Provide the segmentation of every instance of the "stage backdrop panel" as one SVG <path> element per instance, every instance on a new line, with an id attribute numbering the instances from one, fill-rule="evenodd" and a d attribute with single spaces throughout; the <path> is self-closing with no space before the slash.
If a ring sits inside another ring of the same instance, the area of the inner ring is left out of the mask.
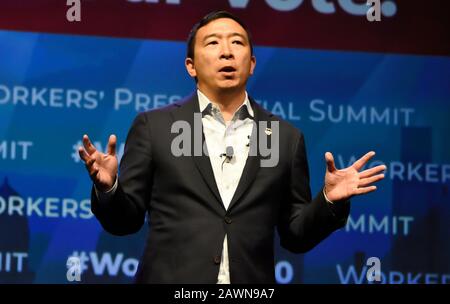
<path id="1" fill-rule="evenodd" d="M 368 258 L 375 257 L 381 261 L 381 283 L 450 283 L 450 200 L 449 196 L 450 174 L 450 60 L 447 41 L 429 36 L 429 48 L 424 44 L 410 46 L 406 37 L 397 44 L 359 47 L 363 38 L 354 33 L 350 44 L 337 42 L 318 29 L 321 43 L 315 45 L 313 36 L 295 40 L 289 45 L 287 37 L 275 39 L 279 33 L 275 28 L 270 37 L 262 35 L 259 27 L 251 28 L 255 32 L 257 65 L 248 85 L 248 93 L 269 110 L 304 131 L 311 174 L 311 186 L 314 194 L 321 190 L 325 171 L 324 152 L 333 151 L 338 168 L 346 167 L 369 150 L 375 150 L 377 154 L 367 167 L 383 164 L 387 166 L 386 179 L 378 184 L 378 192 L 352 199 L 351 214 L 346 226 L 332 235 L 307 254 L 295 255 L 283 250 L 276 241 L 276 278 L 278 283 L 367 283 Z M 0 283 L 67 283 L 67 259 L 72 256 L 81 258 L 81 283 L 129 283 L 135 273 L 148 230 L 147 224 L 137 234 L 124 237 L 113 236 L 104 231 L 90 211 L 90 191 L 92 185 L 77 152 L 83 134 L 89 134 L 98 149 L 105 150 L 109 134 L 118 136 L 118 158 L 122 157 L 125 139 L 131 123 L 138 113 L 167 105 L 195 92 L 195 82 L 187 76 L 184 64 L 186 46 L 183 40 L 192 23 L 211 8 L 206 4 L 202 9 L 187 11 L 182 35 L 167 28 L 165 37 L 157 37 L 154 29 L 140 32 L 130 25 L 122 32 L 115 28 L 66 25 L 60 29 L 48 17 L 39 29 L 37 19 L 1 20 L 0 41 Z M 177 14 L 186 4 L 171 6 L 162 1 L 158 4 L 140 3 L 151 16 L 158 8 L 168 14 Z M 396 16 L 389 17 L 396 27 L 394 37 L 403 31 L 404 12 L 413 9 L 401 6 L 402 1 L 389 1 L 396 4 Z M 326 17 L 305 1 L 293 14 L 306 14 L 310 21 Z M 364 22 L 336 6 L 337 13 L 329 21 L 350 19 L 349 24 Z M 249 6 L 248 10 L 232 8 L 244 18 L 248 15 L 252 25 L 258 7 Z M 279 18 L 283 13 L 267 7 L 262 9 Z M 428 7 L 425 12 L 439 16 L 438 7 Z M 303 23 L 292 17 L 289 26 Z M 65 11 L 67 7 L 55 6 L 56 11 Z M 449 33 L 441 28 L 434 35 Z M 106 16 L 116 13 L 114 5 Z M 85 15 L 102 13 L 93 9 Z M 7 2 L 11 10 L 16 4 Z M 126 3 L 126 8 L 136 4 Z"/>

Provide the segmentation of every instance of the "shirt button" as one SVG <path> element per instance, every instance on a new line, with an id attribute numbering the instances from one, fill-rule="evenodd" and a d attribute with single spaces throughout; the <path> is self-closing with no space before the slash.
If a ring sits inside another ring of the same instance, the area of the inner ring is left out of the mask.
<path id="1" fill-rule="evenodd" d="M 216 265 L 220 264 L 221 260 L 221 257 L 219 255 L 215 255 L 213 260 Z"/>
<path id="2" fill-rule="evenodd" d="M 227 224 L 231 224 L 232 222 L 231 218 L 227 217 L 225 217 L 224 220 Z"/>

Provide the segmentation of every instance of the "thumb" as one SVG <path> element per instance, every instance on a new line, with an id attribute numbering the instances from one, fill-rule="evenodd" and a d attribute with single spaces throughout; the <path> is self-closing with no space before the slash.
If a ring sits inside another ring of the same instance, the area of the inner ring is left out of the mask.
<path id="1" fill-rule="evenodd" d="M 335 163 L 334 162 L 334 158 L 332 154 L 333 153 L 327 152 L 325 154 L 325 159 L 327 167 L 327 171 L 331 173 L 332 172 L 336 171 Z"/>
<path id="2" fill-rule="evenodd" d="M 113 134 L 114 135 L 110 135 L 108 143 L 107 153 L 112 156 L 115 156 L 116 154 L 116 149 L 117 139 L 115 135 Z"/>

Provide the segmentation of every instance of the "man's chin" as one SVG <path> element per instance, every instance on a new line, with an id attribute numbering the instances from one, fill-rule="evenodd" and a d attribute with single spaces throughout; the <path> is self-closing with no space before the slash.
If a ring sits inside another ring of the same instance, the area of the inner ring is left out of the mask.
<path id="1" fill-rule="evenodd" d="M 242 89 L 243 86 L 236 80 L 231 79 L 229 80 L 225 80 L 220 82 L 218 86 L 219 90 L 224 91 L 228 91 L 232 92 L 237 90 Z"/>

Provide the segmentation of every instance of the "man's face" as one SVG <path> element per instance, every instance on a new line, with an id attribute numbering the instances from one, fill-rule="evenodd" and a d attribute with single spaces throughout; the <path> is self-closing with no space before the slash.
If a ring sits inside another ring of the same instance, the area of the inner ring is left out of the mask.
<path id="1" fill-rule="evenodd" d="M 189 74 L 193 77 L 197 77 L 199 89 L 205 92 L 218 92 L 231 91 L 245 89 L 246 82 L 250 75 L 252 75 L 256 62 L 255 57 L 251 55 L 251 51 L 248 37 L 245 29 L 232 19 L 222 18 L 213 21 L 206 25 L 200 28 L 197 32 L 194 44 L 195 45 L 194 58 L 186 58 L 186 67 Z"/>

